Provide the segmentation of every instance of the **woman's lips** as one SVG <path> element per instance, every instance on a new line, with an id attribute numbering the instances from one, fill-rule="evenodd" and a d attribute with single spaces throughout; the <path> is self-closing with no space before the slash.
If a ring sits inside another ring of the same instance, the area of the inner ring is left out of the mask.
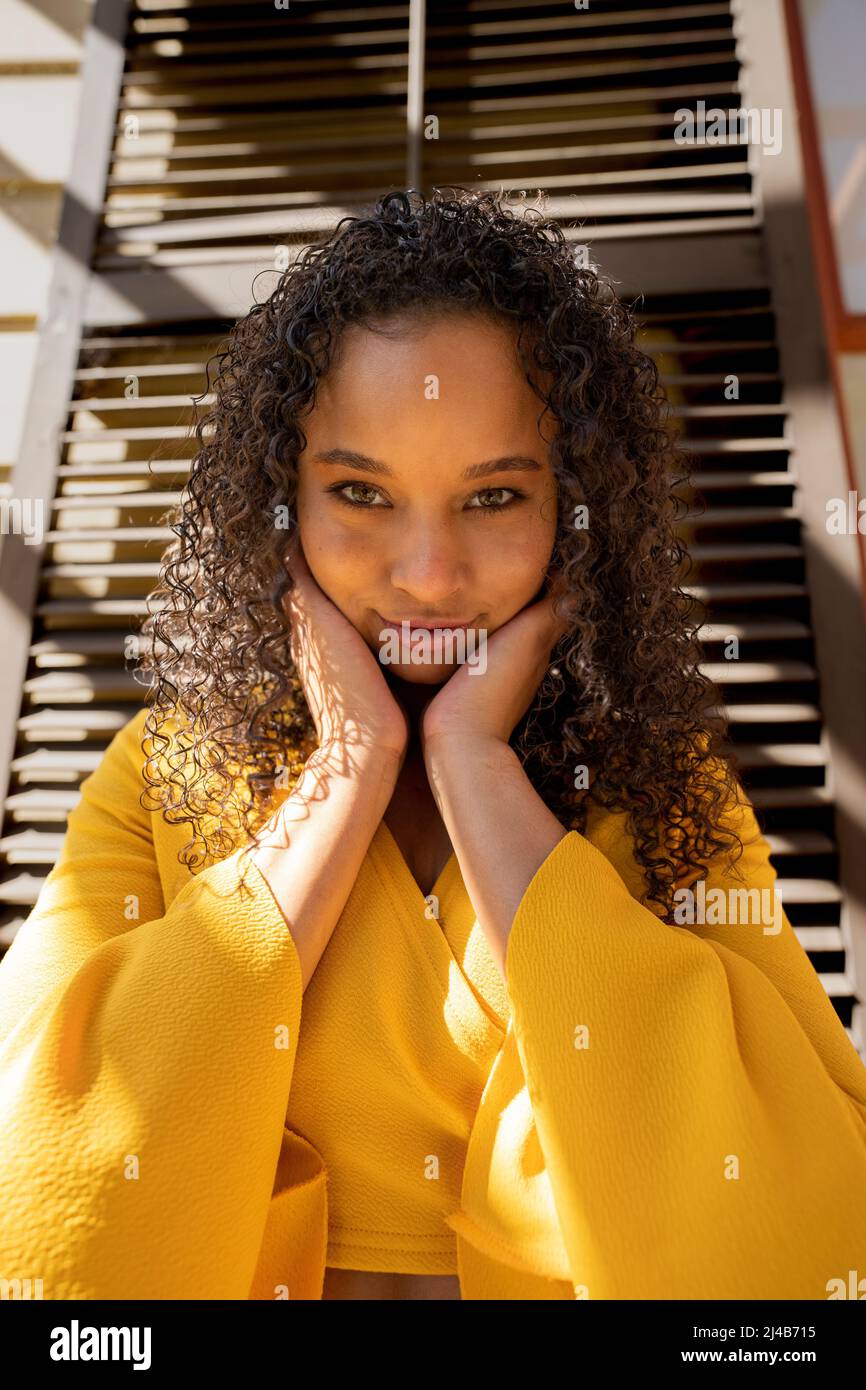
<path id="1" fill-rule="evenodd" d="M 424 630 L 433 631 L 439 629 L 452 629 L 467 628 L 472 625 L 469 621 L 461 620 L 438 619 L 434 621 L 423 620 L 417 621 L 410 619 L 397 619 L 381 618 L 382 623 L 386 627 L 400 629 L 403 623 L 408 623 L 410 630 Z"/>

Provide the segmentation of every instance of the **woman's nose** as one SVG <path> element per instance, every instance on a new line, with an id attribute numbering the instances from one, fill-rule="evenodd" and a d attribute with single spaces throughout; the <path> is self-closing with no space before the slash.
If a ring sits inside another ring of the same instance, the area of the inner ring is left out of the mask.
<path id="1" fill-rule="evenodd" d="M 465 547 L 460 544 L 442 526 L 422 528 L 415 526 L 401 537 L 399 553 L 390 559 L 389 577 L 392 588 L 407 593 L 431 606 L 443 603 L 466 588 L 471 558 L 464 553 Z"/>

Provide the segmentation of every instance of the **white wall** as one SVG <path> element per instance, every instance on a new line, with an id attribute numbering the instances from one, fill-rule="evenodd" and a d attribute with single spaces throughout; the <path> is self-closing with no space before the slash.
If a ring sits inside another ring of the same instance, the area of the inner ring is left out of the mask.
<path id="1" fill-rule="evenodd" d="M 91 0 L 62 0 L 36 5 L 20 0 L 0 0 L 0 289 L 0 488 L 7 482 L 19 449 L 24 415 L 28 399 L 39 324 L 45 308 L 52 246 L 57 234 L 64 189 L 68 174 L 80 92 L 81 40 L 91 12 Z"/>
<path id="2" fill-rule="evenodd" d="M 811 90 L 828 200 L 828 214 L 834 238 L 843 307 L 851 314 L 866 315 L 866 0 L 798 0 Z M 866 352 L 839 354 L 839 364 L 859 492 L 866 495 Z"/>

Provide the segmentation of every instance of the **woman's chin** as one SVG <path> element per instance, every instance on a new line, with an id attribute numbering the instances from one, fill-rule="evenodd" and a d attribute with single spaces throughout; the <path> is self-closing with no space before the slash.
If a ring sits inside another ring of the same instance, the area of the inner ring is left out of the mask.
<path id="1" fill-rule="evenodd" d="M 422 685 L 440 685 L 447 681 L 458 667 L 457 663 L 450 664 L 438 663 L 389 663 L 382 666 L 387 676 L 389 674 L 409 684 Z"/>

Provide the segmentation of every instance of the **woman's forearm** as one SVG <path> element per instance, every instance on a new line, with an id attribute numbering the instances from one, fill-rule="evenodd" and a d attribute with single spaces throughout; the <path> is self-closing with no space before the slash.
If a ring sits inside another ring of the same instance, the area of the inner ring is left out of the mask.
<path id="1" fill-rule="evenodd" d="M 519 904 L 537 870 L 567 832 L 537 793 L 510 746 L 498 740 L 444 734 L 425 742 L 425 759 L 430 785 L 451 839 L 472 904 L 504 979 L 508 937 Z"/>
<path id="2" fill-rule="evenodd" d="M 400 758 L 394 753 L 329 744 L 317 748 L 307 762 L 299 782 L 269 822 L 251 854 L 285 918 L 300 957 L 304 989 L 311 978 L 348 899 L 373 836 L 392 797 L 400 767 Z"/>

